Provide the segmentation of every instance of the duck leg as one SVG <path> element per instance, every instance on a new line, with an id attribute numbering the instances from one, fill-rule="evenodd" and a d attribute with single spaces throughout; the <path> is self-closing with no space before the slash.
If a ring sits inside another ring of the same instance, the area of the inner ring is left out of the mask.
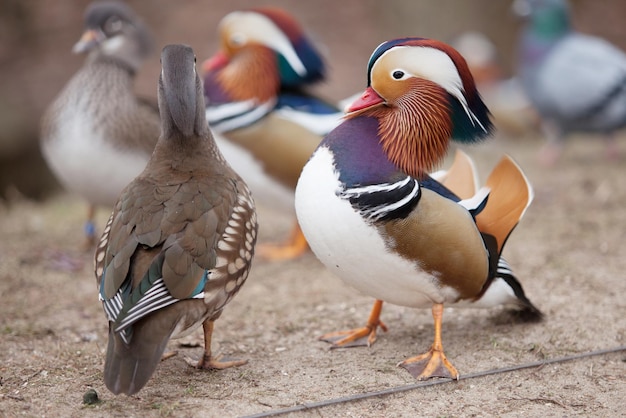
<path id="1" fill-rule="evenodd" d="M 380 319 L 383 302 L 382 300 L 375 300 L 366 325 L 360 328 L 329 333 L 319 337 L 319 339 L 333 344 L 333 348 L 341 348 L 361 346 L 370 346 L 376 341 L 377 335 L 377 328 L 380 327 L 383 331 L 387 332 L 387 327 Z M 363 340 L 367 337 L 367 340 Z"/>
<path id="2" fill-rule="evenodd" d="M 435 303 L 432 308 L 432 313 L 434 321 L 434 329 L 435 333 L 433 345 L 427 353 L 414 357 L 412 357 L 398 364 L 398 366 L 405 368 L 412 376 L 419 380 L 426 380 L 433 377 L 437 377 L 450 378 L 458 380 L 459 374 L 455 367 L 448 361 L 444 353 L 441 338 L 441 328 L 443 309 L 443 304 Z"/>
<path id="3" fill-rule="evenodd" d="M 306 252 L 309 247 L 307 242 L 297 222 L 296 223 L 291 233 L 289 240 L 283 244 L 268 244 L 260 245 L 257 250 L 258 256 L 271 261 L 288 260 L 297 258 Z"/>
<path id="4" fill-rule="evenodd" d="M 214 327 L 214 320 L 206 320 L 203 322 L 204 340 L 204 354 L 195 367 L 201 369 L 223 369 L 246 364 L 248 360 L 236 360 L 222 361 L 221 357 L 216 358 L 212 356 L 211 349 L 212 334 Z"/>
<path id="5" fill-rule="evenodd" d="M 83 248 L 85 251 L 89 251 L 93 249 L 97 242 L 96 231 L 94 219 L 95 219 L 96 207 L 94 204 L 89 203 L 87 209 L 87 217 L 84 228 L 85 240 L 83 244 Z"/>

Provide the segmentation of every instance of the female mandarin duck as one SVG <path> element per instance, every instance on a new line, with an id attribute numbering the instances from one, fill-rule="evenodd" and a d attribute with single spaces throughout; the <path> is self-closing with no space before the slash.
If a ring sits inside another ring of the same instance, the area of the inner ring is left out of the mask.
<path id="1" fill-rule="evenodd" d="M 205 354 L 198 364 L 198 368 L 224 368 L 242 364 L 246 361 L 221 361 L 211 356 L 211 339 L 214 321 L 220 316 L 224 307 L 238 291 L 246 279 L 254 251 L 257 227 L 254 205 L 247 186 L 226 162 L 215 144 L 206 121 L 201 79 L 196 73 L 194 55 L 191 48 L 180 45 L 169 45 L 162 50 L 162 67 L 158 93 L 162 131 L 153 154 L 144 171 L 124 189 L 109 220 L 95 255 L 99 295 L 109 322 L 109 337 L 104 374 L 106 386 L 115 394 L 124 393 L 131 395 L 143 387 L 155 369 L 169 339 L 188 334 L 199 325 L 204 325 Z"/>
<path id="2" fill-rule="evenodd" d="M 441 339 L 443 304 L 457 303 L 483 307 L 510 304 L 517 306 L 532 319 L 539 319 L 541 314 L 528 299 L 501 254 L 504 243 L 532 200 L 532 190 L 518 166 L 505 156 L 488 177 L 487 186 L 471 197 L 462 200 L 451 188 L 464 196 L 473 191 L 473 174 L 467 161 L 454 164 L 440 183 L 427 174 L 444 158 L 451 138 L 467 143 L 481 140 L 489 134 L 491 127 L 487 109 L 480 98 L 464 59 L 456 50 L 438 41 L 419 38 L 407 38 L 385 42 L 375 50 L 368 63 L 368 87 L 349 109 L 345 121 L 324 139 L 304 168 L 296 189 L 296 212 L 303 231 L 313 251 L 324 264 L 349 284 L 377 299 L 366 328 L 329 334 L 322 338 L 330 340 L 341 338 L 336 344 L 344 346 L 366 335 L 372 343 L 375 339 L 377 326 L 384 327 L 379 318 L 382 301 L 415 308 L 431 306 L 435 325 L 434 343 L 426 354 L 400 362 L 415 378 L 424 379 L 436 376 L 458 378 L 458 372 L 444 356 Z M 460 179 L 459 173 L 468 173 Z"/>
<path id="3" fill-rule="evenodd" d="M 226 140 L 217 142 L 227 159 L 249 184 L 257 199 L 270 205 L 293 211 L 293 192 L 302 168 L 325 134 L 335 127 L 343 115 L 337 108 L 307 93 L 305 87 L 324 79 L 325 73 L 324 62 L 295 19 L 283 10 L 272 8 L 261 8 L 252 10 L 232 12 L 223 18 L 219 26 L 222 48 L 217 54 L 204 63 L 204 83 L 207 102 L 207 117 L 213 131 L 223 135 Z M 279 246 L 261 246 L 258 253 L 269 259 L 294 258 L 309 248 L 296 223 L 290 243 Z"/>
<path id="4" fill-rule="evenodd" d="M 96 238 L 93 217 L 97 204 L 112 207 L 124 187 L 143 170 L 154 148 L 160 129 L 159 115 L 156 103 L 147 103 L 134 95 L 133 86 L 135 75 L 144 61 L 152 51 L 152 39 L 146 27 L 128 6 L 119 2 L 92 2 L 85 12 L 85 31 L 72 50 L 76 53 L 88 53 L 85 64 L 72 78 L 47 110 L 42 121 L 41 146 L 44 157 L 59 181 L 67 190 L 85 198 L 89 204 L 86 228 L 87 248 L 93 248 Z"/>

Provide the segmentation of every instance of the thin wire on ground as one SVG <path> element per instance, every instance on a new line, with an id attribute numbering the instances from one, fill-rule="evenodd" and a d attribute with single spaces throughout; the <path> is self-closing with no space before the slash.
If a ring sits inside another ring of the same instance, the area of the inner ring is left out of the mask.
<path id="1" fill-rule="evenodd" d="M 281 409 L 271 410 L 256 414 L 243 417 L 245 418 L 259 418 L 272 417 L 294 412 L 311 410 L 313 409 L 371 398 L 386 396 L 425 387 L 449 383 L 455 381 L 452 379 L 439 379 L 437 380 L 430 380 L 412 384 L 395 387 L 378 391 L 367 392 L 315 402 L 300 404 L 292 407 Z M 626 351 L 626 345 L 618 347 L 594 351 L 533 362 L 501 368 L 461 375 L 459 380 L 464 380 L 505 373 L 559 363 Z"/>

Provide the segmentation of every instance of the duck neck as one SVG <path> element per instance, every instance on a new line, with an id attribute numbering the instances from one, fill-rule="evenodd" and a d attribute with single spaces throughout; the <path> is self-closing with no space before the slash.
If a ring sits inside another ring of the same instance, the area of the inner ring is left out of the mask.
<path id="1" fill-rule="evenodd" d="M 406 176 L 397 166 L 390 161 L 384 151 L 378 135 L 379 125 L 378 119 L 370 116 L 356 116 L 348 119 L 327 135 L 321 145 L 330 149 L 333 155 L 335 166 L 339 173 L 339 180 L 348 187 L 383 183 L 396 180 Z"/>

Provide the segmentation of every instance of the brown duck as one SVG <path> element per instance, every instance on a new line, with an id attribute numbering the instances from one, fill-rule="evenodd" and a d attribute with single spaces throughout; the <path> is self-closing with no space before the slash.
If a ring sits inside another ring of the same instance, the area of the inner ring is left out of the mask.
<path id="1" fill-rule="evenodd" d="M 169 339 L 186 335 L 202 323 L 205 337 L 205 351 L 197 366 L 201 368 L 224 368 L 242 364 L 246 361 L 221 361 L 211 355 L 211 339 L 214 323 L 226 305 L 245 282 L 253 255 L 257 232 L 256 216 L 253 201 L 246 185 L 224 160 L 213 139 L 206 121 L 201 80 L 196 72 L 194 51 L 187 46 L 169 45 L 164 48 L 161 55 L 162 67 L 158 91 L 162 131 L 153 154 L 143 172 L 123 190 L 105 229 L 95 255 L 99 295 L 109 322 L 109 336 L 104 373 L 105 385 L 114 393 L 134 394 L 144 386 L 157 366 Z"/>

